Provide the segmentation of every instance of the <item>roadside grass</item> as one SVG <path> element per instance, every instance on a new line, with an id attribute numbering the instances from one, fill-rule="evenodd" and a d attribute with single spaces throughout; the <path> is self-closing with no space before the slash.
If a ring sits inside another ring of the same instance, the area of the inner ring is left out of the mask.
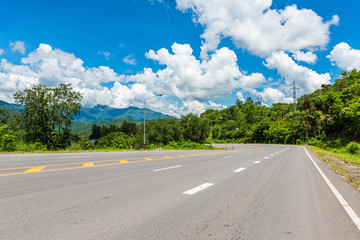
<path id="1" fill-rule="evenodd" d="M 146 151 L 173 150 L 212 150 L 211 146 L 204 144 L 197 143 L 189 141 L 181 141 L 177 142 L 170 142 L 166 145 L 160 144 L 157 145 L 153 144 L 146 145 L 145 150 L 142 146 L 140 147 L 132 147 L 128 146 L 127 148 L 105 147 L 98 147 L 94 145 L 87 145 L 76 143 L 72 143 L 69 147 L 65 149 L 53 150 L 49 150 L 44 146 L 38 143 L 30 144 L 32 143 L 17 142 L 15 145 L 15 150 L 11 152 L 6 152 L 0 151 L 0 153 L 61 153 L 71 153 L 94 152 L 103 152 L 126 151 L 141 151 L 148 150 Z"/>
<path id="2" fill-rule="evenodd" d="M 347 152 L 345 148 L 335 149 L 327 149 L 327 150 L 317 147 L 313 147 L 313 153 L 319 157 L 319 159 L 329 166 L 331 168 L 346 181 L 352 185 L 356 190 L 360 192 L 360 153 L 351 154 Z"/>

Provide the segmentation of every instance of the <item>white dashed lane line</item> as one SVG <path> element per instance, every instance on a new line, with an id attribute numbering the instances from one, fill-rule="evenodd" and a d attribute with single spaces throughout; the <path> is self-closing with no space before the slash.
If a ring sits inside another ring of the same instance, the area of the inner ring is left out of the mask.
<path id="1" fill-rule="evenodd" d="M 191 189 L 187 191 L 183 192 L 183 194 L 192 195 L 199 192 L 200 191 L 201 191 L 215 184 L 211 183 L 205 183 L 201 185 Z"/>
<path id="2" fill-rule="evenodd" d="M 235 170 L 232 172 L 238 173 L 246 169 L 247 168 L 239 168 Z"/>
<path id="3" fill-rule="evenodd" d="M 154 172 L 167 170 L 177 168 L 182 167 L 182 165 L 176 165 L 178 166 L 174 166 L 165 168 L 157 169 L 153 170 Z"/>

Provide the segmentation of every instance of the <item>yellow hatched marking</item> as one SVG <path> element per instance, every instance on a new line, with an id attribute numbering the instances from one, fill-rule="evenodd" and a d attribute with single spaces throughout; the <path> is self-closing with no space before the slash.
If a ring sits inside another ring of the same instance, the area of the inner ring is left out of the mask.
<path id="1" fill-rule="evenodd" d="M 84 163 L 82 167 L 90 167 L 94 166 L 94 162 L 88 162 Z"/>
<path id="2" fill-rule="evenodd" d="M 163 156 L 163 158 L 169 159 L 173 158 L 168 156 Z"/>
<path id="3" fill-rule="evenodd" d="M 120 163 L 128 163 L 128 161 L 126 160 L 119 160 Z"/>
<path id="4" fill-rule="evenodd" d="M 148 161 L 154 160 L 151 158 L 143 158 Z"/>
<path id="5" fill-rule="evenodd" d="M 37 167 L 33 167 L 25 171 L 24 173 L 30 173 L 39 172 L 47 166 L 39 166 Z"/>

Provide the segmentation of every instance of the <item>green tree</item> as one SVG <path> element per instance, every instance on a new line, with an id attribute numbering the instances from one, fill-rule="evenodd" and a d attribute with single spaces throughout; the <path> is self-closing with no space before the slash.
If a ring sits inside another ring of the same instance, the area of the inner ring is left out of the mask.
<path id="1" fill-rule="evenodd" d="M 8 123 L 10 116 L 10 115 L 7 109 L 3 108 L 0 108 L 0 125 L 3 125 Z"/>
<path id="2" fill-rule="evenodd" d="M 70 84 L 60 84 L 60 86 L 55 88 L 49 88 L 41 84 L 25 90 L 16 92 L 14 96 L 16 103 L 23 105 L 24 109 L 21 113 L 21 122 L 22 128 L 25 132 L 25 140 L 28 142 L 39 142 L 47 146 L 48 149 L 52 148 L 56 149 L 60 147 L 63 148 L 70 144 L 70 127 L 74 116 L 80 113 L 82 95 L 79 92 L 73 91 Z"/>
<path id="3" fill-rule="evenodd" d="M 125 133 L 130 136 L 134 136 L 136 133 L 137 128 L 135 123 L 129 123 L 126 119 L 121 126 L 119 130 L 124 133 Z"/>
<path id="4" fill-rule="evenodd" d="M 101 127 L 95 124 L 93 124 L 92 128 L 92 132 L 90 136 L 89 135 L 89 139 L 93 140 L 97 140 L 101 138 L 103 136 Z"/>

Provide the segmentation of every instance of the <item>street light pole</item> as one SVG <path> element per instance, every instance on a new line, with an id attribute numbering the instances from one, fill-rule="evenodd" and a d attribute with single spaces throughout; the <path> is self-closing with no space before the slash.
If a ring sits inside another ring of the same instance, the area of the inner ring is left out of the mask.
<path id="1" fill-rule="evenodd" d="M 143 102 L 144 106 L 143 108 L 144 110 L 144 148 L 145 150 L 146 142 L 145 127 L 146 120 L 145 117 L 145 102 L 150 99 L 160 96 L 164 95 L 162 94 L 157 94 L 157 95 L 150 97 L 146 99 L 145 98 Z"/>

